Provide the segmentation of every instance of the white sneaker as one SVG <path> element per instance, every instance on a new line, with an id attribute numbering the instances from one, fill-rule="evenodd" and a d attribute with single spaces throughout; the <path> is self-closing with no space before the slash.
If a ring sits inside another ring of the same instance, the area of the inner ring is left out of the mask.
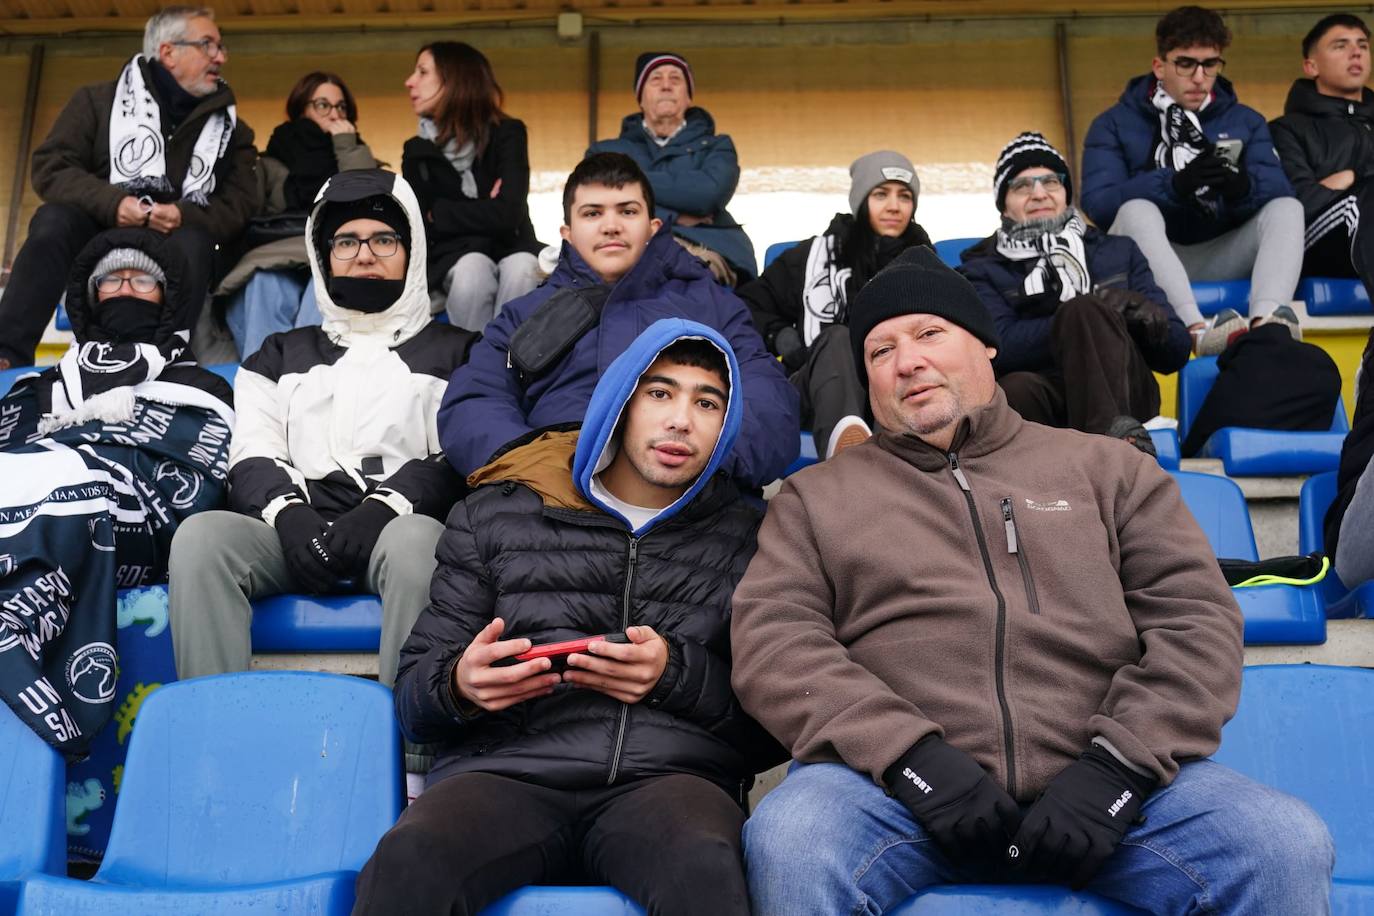
<path id="1" fill-rule="evenodd" d="M 840 420 L 833 430 L 828 442 L 825 456 L 827 460 L 840 451 L 868 440 L 872 435 L 871 429 L 861 417 L 849 415 Z"/>

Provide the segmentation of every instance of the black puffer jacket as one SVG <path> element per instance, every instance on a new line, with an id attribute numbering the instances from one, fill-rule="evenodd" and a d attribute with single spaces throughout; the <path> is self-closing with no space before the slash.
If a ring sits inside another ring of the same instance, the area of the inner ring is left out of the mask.
<path id="1" fill-rule="evenodd" d="M 1320 94 L 1312 79 L 1297 79 L 1290 89 L 1282 116 L 1270 123 L 1271 134 L 1283 168 L 1303 205 L 1308 222 L 1351 191 L 1337 191 L 1319 184 L 1324 177 L 1352 168 L 1359 183 L 1374 173 L 1374 92 L 1365 87 L 1361 101 L 1354 102 Z"/>
<path id="2" fill-rule="evenodd" d="M 1374 330 L 1372 330 L 1364 351 L 1358 376 L 1354 416 L 1351 430 L 1343 443 L 1338 470 L 1337 494 L 1324 519 L 1324 549 L 1327 556 L 1335 557 L 1342 521 L 1354 495 L 1356 487 L 1367 466 L 1374 457 Z"/>
<path id="3" fill-rule="evenodd" d="M 693 774 L 717 783 L 733 795 L 746 791 L 753 774 L 782 758 L 780 748 L 740 708 L 730 686 L 729 616 L 732 592 L 752 556 L 761 513 L 719 472 L 681 512 L 632 541 L 624 523 L 600 511 L 556 508 L 530 484 L 507 481 L 481 486 L 452 510 L 437 548 L 439 564 L 432 586 L 431 601 L 402 650 L 394 695 L 402 726 L 414 741 L 443 744 L 429 780 L 463 772 L 495 773 L 558 788 L 583 789 L 674 773 Z M 629 706 L 597 692 L 561 685 L 554 694 L 499 712 L 464 716 L 451 691 L 453 670 L 467 643 L 497 615 L 506 622 L 504 638 L 526 637 L 538 644 L 624 630 L 627 625 L 649 625 L 668 641 L 670 659 L 661 681 L 641 703 Z"/>

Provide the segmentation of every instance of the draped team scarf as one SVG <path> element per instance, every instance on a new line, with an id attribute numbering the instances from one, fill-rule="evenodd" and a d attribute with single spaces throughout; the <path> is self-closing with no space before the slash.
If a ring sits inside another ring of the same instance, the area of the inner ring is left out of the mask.
<path id="1" fill-rule="evenodd" d="M 803 289 L 803 343 L 809 347 L 826 325 L 842 322 L 846 311 L 846 288 L 852 272 L 851 268 L 840 264 L 837 259 L 838 239 L 829 233 L 816 238 L 811 246 L 807 261 Z"/>
<path id="2" fill-rule="evenodd" d="M 1150 102 L 1159 111 L 1161 124 L 1160 141 L 1154 152 L 1154 160 L 1157 167 L 1180 171 L 1213 146 L 1203 133 L 1197 113 L 1184 108 L 1172 99 L 1161 83 L 1157 82 Z M 1198 203 L 1213 212 L 1216 208 L 1216 202 L 1202 197 L 1210 192 L 1208 185 L 1197 189 Z M 1210 95 L 1204 101 L 1199 111 L 1204 110 L 1213 101 Z"/>
<path id="3" fill-rule="evenodd" d="M 1024 290 L 1028 297 L 1039 297 L 1047 293 L 1057 294 L 1058 301 L 1066 301 L 1091 290 L 1091 277 L 1088 269 L 1083 238 L 1086 227 L 1082 218 L 1074 208 L 1068 208 L 1059 220 L 1039 222 L 1027 226 L 998 229 L 996 251 L 1013 261 L 1038 260 L 1024 279 Z"/>
<path id="4" fill-rule="evenodd" d="M 459 174 L 461 179 L 461 190 L 464 196 L 475 200 L 478 196 L 477 184 L 472 169 L 476 156 L 475 142 L 470 139 L 460 146 L 454 137 L 450 137 L 441 150 L 446 159 Z M 437 124 L 429 117 L 421 117 L 419 121 L 418 135 L 423 139 L 437 143 L 439 132 Z"/>
<path id="5" fill-rule="evenodd" d="M 38 423 L 38 433 L 47 435 L 57 430 L 98 419 L 111 424 L 129 422 L 135 413 L 135 385 L 156 380 L 166 367 L 176 362 L 187 349 L 190 334 L 183 330 L 175 333 L 169 341 L 160 346 L 149 343 L 130 343 L 118 344 L 101 341 L 74 342 L 58 363 L 59 379 L 52 384 L 44 414 Z"/>
<path id="6" fill-rule="evenodd" d="M 110 181 L 134 196 L 171 193 L 174 187 L 167 177 L 166 151 L 158 102 L 146 84 L 140 62 L 144 57 L 137 53 L 124 67 L 117 82 L 109 130 Z M 226 109 L 214 112 L 205 121 L 196 140 L 186 173 L 181 182 L 181 198 L 208 207 L 208 198 L 215 188 L 214 166 L 227 149 L 236 124 L 236 105 L 230 105 Z"/>

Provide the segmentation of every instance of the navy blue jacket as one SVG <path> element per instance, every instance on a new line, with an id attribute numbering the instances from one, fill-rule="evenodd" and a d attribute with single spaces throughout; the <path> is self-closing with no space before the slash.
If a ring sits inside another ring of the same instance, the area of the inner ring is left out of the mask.
<path id="1" fill-rule="evenodd" d="M 992 317 L 1001 342 L 993 367 L 999 376 L 1013 371 L 1041 371 L 1053 367 L 1050 338 L 1053 313 L 1030 305 L 1024 294 L 1024 279 L 1036 262 L 1033 258 L 1016 262 L 997 252 L 995 235 L 962 252 L 959 271 L 970 280 Z M 1084 235 L 1085 252 L 1094 289 L 1114 287 L 1126 288 L 1141 294 L 1168 310 L 1170 317 L 1168 342 L 1158 350 L 1142 348 L 1142 354 L 1152 370 L 1163 373 L 1177 372 L 1189 357 L 1192 342 L 1186 327 L 1174 311 L 1163 291 L 1156 285 L 1145 257 L 1133 240 L 1123 236 L 1111 236 L 1090 227 Z"/>
<path id="2" fill-rule="evenodd" d="M 464 477 L 485 464 L 500 450 L 536 429 L 582 421 L 595 385 L 613 361 L 650 325 L 662 318 L 688 318 L 716 329 L 730 342 L 741 366 L 745 412 L 740 435 L 723 468 L 731 475 L 756 486 L 777 479 L 798 454 L 800 424 L 798 395 L 754 328 L 748 309 L 735 294 L 716 283 L 705 266 L 675 243 L 666 225 L 650 242 L 639 262 L 615 284 L 601 311 L 600 322 L 581 337 L 561 361 L 525 388 L 508 364 L 508 345 L 514 331 L 557 291 L 566 287 L 590 287 L 602 284 L 599 277 L 568 243 L 564 243 L 557 268 L 543 286 L 505 305 L 472 348 L 469 361 L 453 374 L 438 413 L 439 439 L 450 462 Z"/>
<path id="3" fill-rule="evenodd" d="M 624 117 L 620 137 L 596 142 L 586 153 L 617 152 L 632 157 L 649 178 L 655 197 L 655 215 L 673 228 L 673 233 L 719 253 L 736 269 L 741 283 L 759 275 L 752 244 L 744 231 L 725 209 L 735 190 L 740 174 L 737 154 L 730 135 L 716 134 L 713 118 L 701 107 L 688 108 L 683 129 L 661 148 L 644 129 L 642 113 L 637 112 Z M 678 213 L 712 217 L 712 223 L 688 227 L 675 224 Z"/>
<path id="4" fill-rule="evenodd" d="M 1227 138 L 1243 140 L 1242 163 L 1251 181 L 1250 193 L 1234 203 L 1218 198 L 1215 218 L 1193 202 L 1180 199 L 1172 185 L 1174 169 L 1155 167 L 1153 156 L 1161 137 L 1160 114 L 1150 102 L 1156 81 L 1151 73 L 1130 80 L 1117 103 L 1095 119 L 1086 135 L 1081 178 L 1081 209 L 1102 229 L 1110 228 L 1122 203 L 1137 198 L 1153 201 L 1164 215 L 1169 239 L 1177 244 L 1194 244 L 1217 237 L 1248 220 L 1265 204 L 1274 199 L 1294 196 L 1291 186 L 1279 163 L 1264 116 L 1238 102 L 1230 81 L 1217 77 L 1211 104 L 1197 114 L 1204 134 L 1211 141 Z"/>

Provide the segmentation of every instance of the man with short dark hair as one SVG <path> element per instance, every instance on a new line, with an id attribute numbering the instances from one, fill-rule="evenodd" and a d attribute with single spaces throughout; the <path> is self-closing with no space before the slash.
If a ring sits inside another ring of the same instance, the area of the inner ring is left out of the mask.
<path id="1" fill-rule="evenodd" d="M 733 288 L 758 276 L 752 242 L 726 209 L 741 175 L 737 155 L 729 134 L 717 134 L 712 116 L 703 108 L 693 105 L 695 86 L 693 71 L 685 57 L 671 51 L 644 52 L 636 59 L 634 89 L 640 110 L 624 117 L 620 137 L 595 142 L 587 153 L 616 152 L 631 156 L 648 177 L 658 201 L 653 215 L 667 225 L 680 244 L 707 264 L 718 281 Z"/>
<path id="2" fill-rule="evenodd" d="M 740 709 L 729 685 L 729 598 L 752 553 L 761 509 L 719 471 L 743 418 L 740 366 L 726 337 L 697 322 L 667 318 L 651 324 L 609 367 L 594 390 L 581 430 L 546 430 L 472 474 L 473 493 L 451 512 L 440 542 L 430 601 L 404 647 L 395 691 L 398 716 L 410 739 L 441 746 L 425 791 L 385 836 L 359 877 L 357 913 L 477 913 L 488 903 L 525 884 L 592 881 L 617 886 L 653 914 L 748 914 L 749 907 L 738 842 L 745 795 L 754 773 L 781 758 L 780 750 Z M 605 636 L 565 655 L 524 655 L 545 644 Z"/>
<path id="3" fill-rule="evenodd" d="M 746 408 L 740 435 L 723 468 L 749 485 L 761 486 L 779 477 L 799 452 L 799 410 L 797 394 L 755 330 L 746 306 L 734 293 L 715 283 L 706 267 L 674 242 L 669 229 L 653 216 L 655 196 L 649 180 L 630 157 L 614 152 L 588 156 L 571 173 L 564 190 L 563 244 L 557 267 L 543 286 L 505 305 L 473 348 L 472 358 L 451 380 L 439 414 L 440 436 L 448 459 L 465 476 L 546 427 L 581 421 L 597 380 L 644 328 L 661 317 L 686 317 L 716 329 L 729 340 L 741 365 L 741 392 Z"/>
<path id="4" fill-rule="evenodd" d="M 219 78 L 228 55 L 210 9 L 179 6 L 162 10 L 146 22 L 142 53 L 128 60 L 116 81 L 83 87 L 73 96 L 32 158 L 32 184 L 44 202 L 35 213 L 0 302 L 0 368 L 32 364 L 36 347 L 62 293 L 62 286 L 76 253 L 99 231 L 113 227 L 146 226 L 169 236 L 189 265 L 183 289 L 200 310 L 210 278 L 214 250 L 236 239 L 260 205 L 253 132 L 237 115 L 234 94 Z"/>
<path id="5" fill-rule="evenodd" d="M 886 912 L 926 886 L 950 882 L 1050 881 L 1082 887 L 1155 913 L 1318 914 L 1328 910 L 1333 849 L 1322 820 L 1300 802 L 1208 760 L 1240 695 L 1242 618 L 1205 536 L 1184 505 L 1175 482 L 1155 461 L 1118 441 L 1023 421 L 1008 405 L 993 377 L 998 333 L 972 287 L 919 246 L 898 258 L 859 292 L 850 321 L 856 364 L 864 368 L 877 429 L 874 438 L 788 478 L 769 506 L 756 553 L 734 596 L 732 628 L 734 683 L 743 707 L 790 749 L 798 765 L 763 799 L 744 829 L 747 867 L 755 916 Z"/>
<path id="6" fill-rule="evenodd" d="M 1307 225 L 1303 274 L 1308 276 L 1359 277 L 1368 291 L 1374 289 L 1374 231 L 1361 227 L 1361 218 L 1374 204 L 1368 194 L 1374 169 L 1374 93 L 1364 85 L 1370 73 L 1370 30 L 1359 17 L 1341 12 L 1322 18 L 1307 34 L 1302 44 L 1304 78 L 1295 80 L 1288 95 L 1283 115 L 1269 124 L 1284 169 L 1302 202 Z"/>
<path id="7" fill-rule="evenodd" d="M 1099 226 L 1134 240 L 1146 256 L 1155 279 L 1194 336 L 1196 353 L 1221 353 L 1231 338 L 1249 326 L 1235 310 L 1224 309 L 1207 322 L 1200 312 L 1189 281 L 1251 280 L 1249 322 L 1280 322 L 1299 340 L 1300 328 L 1290 305 L 1299 277 L 1302 212 L 1279 163 L 1263 116 L 1239 103 L 1231 83 L 1221 74 L 1232 35 L 1217 12 L 1192 5 L 1172 10 L 1158 21 L 1152 72 L 1130 80 L 1117 103 L 1094 120 L 1085 139 L 1081 195 L 1083 211 Z"/>

